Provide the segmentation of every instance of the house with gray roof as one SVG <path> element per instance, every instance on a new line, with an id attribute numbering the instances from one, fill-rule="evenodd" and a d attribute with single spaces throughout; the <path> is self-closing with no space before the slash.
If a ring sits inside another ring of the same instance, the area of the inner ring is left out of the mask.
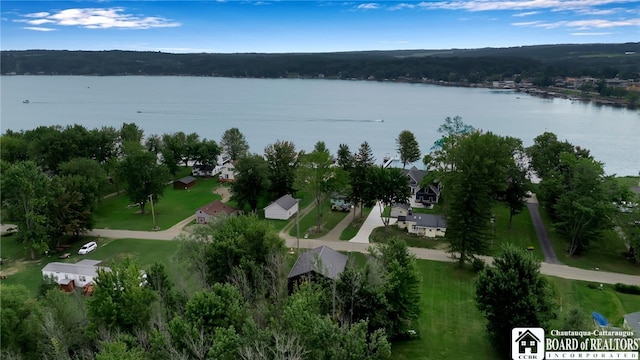
<path id="1" fill-rule="evenodd" d="M 327 246 L 322 246 L 305 252 L 300 255 L 289 273 L 288 277 L 289 293 L 293 292 L 294 287 L 306 281 L 317 281 L 322 279 L 327 280 L 335 280 L 344 270 L 346 266 L 348 257 L 342 253 L 338 252 Z"/>
<path id="2" fill-rule="evenodd" d="M 266 207 L 264 209 L 266 219 L 271 219 L 288 220 L 290 217 L 298 212 L 298 199 L 293 198 L 290 194 L 286 194 L 275 201 Z"/>
<path id="3" fill-rule="evenodd" d="M 421 236 L 434 238 L 439 237 L 444 237 L 446 230 L 446 219 L 440 215 L 420 213 L 416 214 L 404 216 L 399 216 L 397 223 L 399 229 L 406 229 L 409 233 Z"/>
<path id="4" fill-rule="evenodd" d="M 625 314 L 624 316 L 624 320 L 623 327 L 634 331 L 635 332 L 635 336 L 636 338 L 640 338 L 640 312 L 634 312 L 636 313 Z"/>
<path id="5" fill-rule="evenodd" d="M 417 167 L 413 166 L 409 169 L 402 169 L 403 173 L 409 178 L 409 184 L 411 191 L 411 195 L 415 195 L 421 187 L 420 184 L 428 172 L 424 170 L 419 170 Z"/>
<path id="6" fill-rule="evenodd" d="M 83 287 L 94 282 L 94 280 L 98 275 L 98 269 L 102 269 L 107 271 L 111 271 L 110 267 L 100 266 L 101 260 L 95 260 L 85 259 L 75 263 L 51 262 L 42 269 L 42 273 L 43 277 L 51 277 L 66 290 L 71 290 L 76 287 Z"/>

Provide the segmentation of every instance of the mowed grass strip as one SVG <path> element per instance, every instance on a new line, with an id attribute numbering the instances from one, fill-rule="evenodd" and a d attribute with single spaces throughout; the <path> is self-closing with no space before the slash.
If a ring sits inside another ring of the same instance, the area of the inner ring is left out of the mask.
<path id="1" fill-rule="evenodd" d="M 195 213 L 197 209 L 215 200 L 221 200 L 220 196 L 214 193 L 219 184 L 215 178 L 197 178 L 195 185 L 188 189 L 173 189 L 173 185 L 168 185 L 159 201 L 154 203 L 154 209 L 157 223 L 161 231 L 165 230 Z M 139 206 L 134 206 L 123 193 L 115 196 L 102 200 L 95 214 L 95 228 L 100 228 L 149 231 L 153 229 L 153 218 L 151 206 L 148 202 L 145 208 L 145 214 L 141 214 Z"/>
<path id="2" fill-rule="evenodd" d="M 364 207 L 361 214 L 356 215 L 355 219 L 353 219 L 353 214 L 350 215 L 352 219 L 348 226 L 342 232 L 340 236 L 340 240 L 351 240 L 358 232 L 369 215 L 372 210 L 373 209 L 369 207 Z"/>
<path id="3" fill-rule="evenodd" d="M 457 268 L 455 264 L 418 260 L 417 264 L 422 277 L 422 314 L 420 318 L 417 331 L 421 338 L 393 343 L 392 352 L 392 359 L 424 359 L 443 360 L 447 359 L 490 360 L 500 358 L 490 345 L 486 334 L 484 317 L 477 309 L 474 299 L 475 285 L 475 274 L 468 271 Z"/>
<path id="4" fill-rule="evenodd" d="M 318 238 L 326 234 L 348 215 L 351 213 L 347 212 L 342 212 L 332 211 L 330 207 L 330 200 L 327 199 L 321 203 L 322 209 L 322 220 L 320 232 L 317 232 L 317 208 L 314 206 L 311 211 L 304 216 L 300 218 L 299 224 L 300 230 L 300 236 L 302 237 L 306 236 L 311 239 Z M 296 236 L 296 226 L 292 226 L 289 232 L 289 236 Z"/>

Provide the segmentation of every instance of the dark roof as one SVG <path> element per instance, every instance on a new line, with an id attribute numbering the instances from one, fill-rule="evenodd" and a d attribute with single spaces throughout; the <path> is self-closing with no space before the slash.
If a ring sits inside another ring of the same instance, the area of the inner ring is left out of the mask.
<path id="1" fill-rule="evenodd" d="M 238 211 L 234 208 L 230 206 L 229 206 L 218 200 L 204 206 L 199 209 L 200 210 L 205 213 L 211 215 L 216 215 L 220 213 L 225 213 L 228 215 L 230 215 Z"/>
<path id="2" fill-rule="evenodd" d="M 519 342 L 521 339 L 526 338 L 532 338 L 536 340 L 536 341 L 540 341 L 530 330 L 526 330 L 525 332 L 520 333 L 519 337 L 515 340 Z"/>
<path id="3" fill-rule="evenodd" d="M 627 326 L 634 330 L 636 333 L 636 337 L 640 337 L 640 312 L 637 312 L 633 313 L 625 314 L 624 316 Z"/>
<path id="4" fill-rule="evenodd" d="M 410 215 L 398 218 L 399 221 L 403 221 L 401 218 L 404 218 L 404 221 L 414 222 L 415 222 L 417 226 L 423 227 L 438 228 L 446 228 L 446 221 L 443 217 L 439 215 L 429 214 L 422 214 L 418 214 Z"/>
<path id="5" fill-rule="evenodd" d="M 415 183 L 419 185 L 423 178 L 427 175 L 427 171 L 425 170 L 419 170 L 417 167 L 413 166 L 409 169 L 404 169 L 402 170 L 404 174 L 409 176 Z"/>
<path id="6" fill-rule="evenodd" d="M 214 169 L 214 166 L 211 165 L 207 165 L 197 164 L 193 166 L 193 169 L 196 169 L 204 171 L 210 171 Z"/>
<path id="7" fill-rule="evenodd" d="M 331 279 L 335 279 L 339 274 L 343 272 L 347 262 L 348 257 L 326 246 L 322 246 L 308 251 L 300 255 L 290 272 L 287 278 L 291 278 L 314 271 L 323 275 Z"/>
<path id="8" fill-rule="evenodd" d="M 274 202 L 284 209 L 287 210 L 291 209 L 297 202 L 298 200 L 294 198 L 291 195 L 287 194 L 274 201 Z"/>
<path id="9" fill-rule="evenodd" d="M 176 182 L 182 183 L 184 184 L 188 184 L 193 182 L 196 181 L 196 178 L 192 176 L 187 176 L 175 181 Z"/>

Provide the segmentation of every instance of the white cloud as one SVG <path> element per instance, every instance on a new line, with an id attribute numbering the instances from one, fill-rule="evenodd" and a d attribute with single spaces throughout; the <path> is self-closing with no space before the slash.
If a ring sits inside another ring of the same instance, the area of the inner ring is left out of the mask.
<path id="1" fill-rule="evenodd" d="M 512 23 L 513 26 L 525 26 L 549 29 L 553 29 L 561 27 L 574 28 L 581 30 L 598 29 L 631 26 L 640 26 L 640 18 L 635 19 L 617 20 L 594 19 L 586 20 L 563 21 L 553 22 L 544 22 L 540 21 L 524 22 Z"/>
<path id="2" fill-rule="evenodd" d="M 515 17 L 524 17 L 538 14 L 541 12 L 539 11 L 531 11 L 529 12 L 525 12 L 514 14 L 512 15 Z"/>
<path id="3" fill-rule="evenodd" d="M 400 3 L 393 6 L 388 7 L 387 10 L 393 11 L 397 10 L 408 9 L 412 9 L 416 7 L 417 6 L 416 4 L 406 3 Z"/>
<path id="4" fill-rule="evenodd" d="M 114 8 L 74 8 L 62 10 L 55 13 L 41 12 L 22 15 L 29 20 L 15 20 L 21 22 L 25 22 L 33 25 L 48 24 L 62 26 L 74 26 L 92 29 L 108 29 L 112 28 L 125 29 L 144 29 L 181 26 L 180 23 L 161 17 L 137 15 L 125 13 L 125 8 L 116 7 Z"/>
<path id="5" fill-rule="evenodd" d="M 581 32 L 577 33 L 572 33 L 569 35 L 576 36 L 602 36 L 611 35 L 614 33 L 608 32 Z"/>
<path id="6" fill-rule="evenodd" d="M 35 31 L 46 32 L 55 31 L 57 30 L 52 28 L 38 27 L 23 27 L 23 29 Z"/>
<path id="7" fill-rule="evenodd" d="M 360 4 L 356 7 L 357 9 L 366 10 L 378 9 L 380 6 L 376 3 L 367 3 L 363 4 Z"/>
<path id="8" fill-rule="evenodd" d="M 482 0 L 456 0 L 452 1 L 447 1 L 425 2 L 420 3 L 419 6 L 435 9 L 462 10 L 470 11 L 474 12 L 479 11 L 514 10 L 528 10 L 543 9 L 564 10 L 570 10 L 589 9 L 598 6 L 614 4 L 631 3 L 637 3 L 639 0 L 500 0 L 496 1 Z"/>

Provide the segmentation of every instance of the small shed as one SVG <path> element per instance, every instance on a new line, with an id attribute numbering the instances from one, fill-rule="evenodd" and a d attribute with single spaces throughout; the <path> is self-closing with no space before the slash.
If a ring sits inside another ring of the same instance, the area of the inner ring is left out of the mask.
<path id="1" fill-rule="evenodd" d="M 298 211 L 298 200 L 294 198 L 290 195 L 286 194 L 264 208 L 265 214 L 265 219 L 272 219 L 287 220 Z"/>
<path id="2" fill-rule="evenodd" d="M 175 181 L 174 180 L 173 187 L 175 189 L 185 189 L 185 190 L 195 185 L 196 183 L 196 178 L 192 176 L 187 176 L 182 178 Z"/>
<path id="3" fill-rule="evenodd" d="M 238 209 L 229 206 L 218 200 L 211 203 L 200 208 L 196 212 L 196 219 L 198 224 L 207 224 L 212 217 L 223 215 L 228 216 L 233 216 L 238 215 Z"/>
<path id="4" fill-rule="evenodd" d="M 300 255 L 290 272 L 288 276 L 288 286 L 290 294 L 296 286 L 306 281 L 316 281 L 325 279 L 335 280 L 344 271 L 348 259 L 347 255 L 342 254 L 327 246 L 322 246 L 305 252 Z"/>

